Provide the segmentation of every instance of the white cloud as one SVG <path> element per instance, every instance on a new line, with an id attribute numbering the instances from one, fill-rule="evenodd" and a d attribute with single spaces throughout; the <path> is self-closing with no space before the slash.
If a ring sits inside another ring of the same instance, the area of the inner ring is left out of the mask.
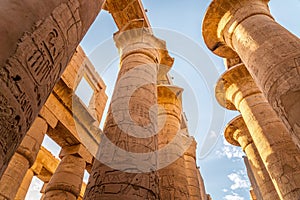
<path id="1" fill-rule="evenodd" d="M 224 156 L 228 158 L 228 159 L 237 158 L 242 158 L 244 155 L 244 153 L 240 147 L 237 147 L 232 145 L 225 141 L 225 139 L 223 139 L 223 145 L 221 149 L 222 150 L 217 150 L 216 153 L 218 157 L 224 157 Z"/>
<path id="2" fill-rule="evenodd" d="M 222 199 L 227 200 L 244 200 L 244 198 L 235 193 L 233 193 L 229 195 L 227 195 Z"/>
<path id="3" fill-rule="evenodd" d="M 228 190 L 224 188 L 222 191 L 226 193 L 227 191 L 228 193 Z"/>
<path id="4" fill-rule="evenodd" d="M 249 182 L 245 171 L 241 170 L 236 173 L 232 173 L 226 176 L 234 183 L 229 187 L 233 190 L 244 188 L 248 188 L 250 187 L 250 183 Z"/>

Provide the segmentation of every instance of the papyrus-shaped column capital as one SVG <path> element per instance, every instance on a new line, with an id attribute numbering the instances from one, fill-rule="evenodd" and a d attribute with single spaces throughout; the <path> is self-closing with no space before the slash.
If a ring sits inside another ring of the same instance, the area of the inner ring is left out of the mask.
<path id="1" fill-rule="evenodd" d="M 241 115 L 240 115 L 236 117 L 228 123 L 225 129 L 224 134 L 226 141 L 233 145 L 237 146 L 241 146 L 243 150 L 244 151 L 247 146 L 252 143 L 253 143 L 253 141 L 246 125 Z"/>
<path id="2" fill-rule="evenodd" d="M 230 58 L 234 58 L 236 55 L 232 45 L 232 34 L 236 27 L 244 20 L 251 16 L 256 15 L 264 15 L 272 17 L 269 11 L 268 4 L 269 0 L 214 0 L 209 6 L 207 10 L 203 21 L 202 32 L 204 40 L 208 48 L 213 52 L 218 55 L 222 57 Z"/>
<path id="3" fill-rule="evenodd" d="M 226 108 L 232 110 L 236 110 L 240 108 L 236 107 L 237 106 L 238 106 L 240 101 L 246 96 L 253 94 L 260 93 L 259 89 L 256 85 L 253 79 L 246 68 L 244 64 L 239 64 L 233 67 L 232 67 L 224 73 L 221 76 L 217 82 L 217 84 L 215 88 L 215 94 L 216 98 L 220 105 Z"/>

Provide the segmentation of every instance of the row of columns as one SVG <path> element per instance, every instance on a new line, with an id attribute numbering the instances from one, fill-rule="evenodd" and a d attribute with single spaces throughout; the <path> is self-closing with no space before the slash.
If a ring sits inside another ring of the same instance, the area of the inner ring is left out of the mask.
<path id="1" fill-rule="evenodd" d="M 240 111 L 242 117 L 237 118 L 230 122 L 225 131 L 225 137 L 231 144 L 241 146 L 248 158 L 250 167 L 260 190 L 255 193 L 263 199 L 281 199 L 295 200 L 300 198 L 300 153 L 299 148 L 300 126 L 300 105 L 299 101 L 300 87 L 299 74 L 300 40 L 274 21 L 268 7 L 268 0 L 257 0 L 253 1 L 243 0 L 214 0 L 210 5 L 205 16 L 202 29 L 205 42 L 209 49 L 219 56 L 226 58 L 230 68 L 220 77 L 216 87 L 216 98 L 221 105 L 228 109 Z"/>
<path id="2" fill-rule="evenodd" d="M 42 143 L 44 137 L 47 131 L 48 126 L 45 120 L 39 117 L 36 119 L 23 140 L 17 151 L 13 156 L 7 168 L 2 176 L 0 180 L 0 199 L 6 199 L 11 200 L 15 198 L 19 188 L 21 185 L 23 180 L 30 183 L 33 176 L 33 172 L 29 169 L 34 163 Z M 28 187 L 23 189 L 27 191 Z"/>
<path id="3" fill-rule="evenodd" d="M 157 158 L 154 152 L 158 149 L 158 139 L 156 135 L 157 127 L 157 108 L 150 109 L 152 106 L 157 105 L 157 92 L 156 88 L 158 65 L 162 58 L 161 51 L 158 49 L 163 49 L 164 43 L 153 36 L 149 29 L 143 28 L 117 32 L 114 36 L 115 41 L 121 55 L 120 69 L 103 131 L 104 135 L 99 146 L 99 161 L 95 161 L 85 195 L 85 199 L 101 199 L 105 200 L 118 198 L 123 199 L 159 199 L 158 174 L 156 170 L 157 166 Z M 142 160 L 138 160 L 133 156 L 137 153 L 146 155 Z"/>
<path id="4" fill-rule="evenodd" d="M 299 150 L 293 141 L 287 129 L 276 114 L 256 85 L 254 81 L 243 64 L 238 64 L 224 73 L 218 82 L 216 88 L 216 96 L 219 102 L 225 107 L 233 109 L 235 108 L 240 111 L 250 132 L 255 145 L 258 150 L 262 160 L 268 171 L 273 181 L 280 198 L 295 198 L 297 199 L 300 194 L 300 159 L 300 154 Z"/>
<path id="5" fill-rule="evenodd" d="M 299 38 L 288 31 L 276 22 L 270 13 L 268 5 L 269 0 L 257 0 L 253 1 L 245 0 L 214 0 L 210 5 L 206 13 L 203 23 L 202 31 L 205 42 L 209 49 L 219 56 L 227 58 L 234 58 L 238 54 L 260 89 L 280 119 L 285 125 L 297 144 L 300 145 L 300 120 L 300 103 L 299 99 L 300 91 L 299 71 L 300 65 L 300 42 Z"/>
<path id="6" fill-rule="evenodd" d="M 102 138 L 97 156 L 99 160 L 95 161 L 87 187 L 84 199 L 135 199 L 152 199 L 201 199 L 199 171 L 196 165 L 196 144 L 194 140 L 189 150 L 185 149 L 178 143 L 171 143 L 175 137 L 187 137 L 180 131 L 182 107 L 181 97 L 182 89 L 171 85 L 163 85 L 161 80 L 173 63 L 167 52 L 165 42 L 153 36 L 150 29 L 141 28 L 131 29 L 135 22 L 129 22 L 129 30 L 121 30 L 113 36 L 120 53 L 120 69 L 104 128 L 104 134 Z M 167 146 L 169 150 L 163 153 L 159 152 Z M 138 160 L 137 154 L 143 155 L 142 159 Z"/>
<path id="7" fill-rule="evenodd" d="M 1 177 L 11 159 L 51 92 L 55 84 L 59 79 L 71 58 L 77 46 L 100 11 L 105 0 L 64 0 L 60 1 L 52 0 L 45 2 L 40 1 L 18 2 L 3 1 L 0 5 L 1 18 L 0 23 L 1 28 L 0 51 L 0 115 L 0 177 Z"/>
<path id="8" fill-rule="evenodd" d="M 67 146 L 62 148 L 60 155 L 61 160 L 52 176 L 47 174 L 42 174 L 43 166 L 37 165 L 39 166 L 34 165 L 44 137 L 47 131 L 48 126 L 45 120 L 39 117 L 34 122 L 9 164 L 0 180 L 0 199 L 11 200 L 24 200 L 33 177 L 36 175 L 41 176 L 45 183 L 41 191 L 43 194 L 41 199 L 57 199 L 61 200 L 63 199 L 67 200 L 71 199 L 78 200 L 81 191 L 84 173 L 87 164 L 91 165 L 93 161 L 92 155 L 88 153 L 82 145 Z M 51 160 L 47 160 L 46 162 L 51 162 Z M 40 174 L 34 174 L 39 173 L 40 170 Z"/>
<path id="9" fill-rule="evenodd" d="M 270 199 L 279 200 L 279 196 L 278 196 L 273 183 L 261 159 L 257 149 L 254 143 L 246 125 L 242 117 L 243 116 L 239 116 L 235 118 L 230 122 L 229 122 L 225 130 L 224 135 L 227 141 L 231 144 L 237 146 L 241 146 L 241 147 L 247 156 L 249 165 L 250 165 L 250 170 L 253 174 L 255 182 L 258 187 L 254 190 L 257 198 L 262 200 L 266 199 Z"/>

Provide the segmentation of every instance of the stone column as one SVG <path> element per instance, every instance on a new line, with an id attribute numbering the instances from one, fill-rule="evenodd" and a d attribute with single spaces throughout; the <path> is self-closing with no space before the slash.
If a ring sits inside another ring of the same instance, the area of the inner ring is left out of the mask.
<path id="1" fill-rule="evenodd" d="M 253 193 L 255 193 L 255 196 L 260 198 L 261 199 L 262 199 L 261 194 L 261 192 L 256 180 L 254 176 L 254 173 L 250 165 L 250 163 L 246 155 L 245 157 L 244 155 L 243 160 L 244 158 L 244 163 L 246 167 L 248 177 L 251 184 L 250 191 L 252 190 Z M 264 166 L 263 164 L 264 169 L 266 170 Z M 269 178 L 271 177 L 268 174 Z M 273 184 L 273 187 L 275 190 L 274 186 Z M 266 173 L 268 173 L 267 170 Z"/>
<path id="2" fill-rule="evenodd" d="M 120 70 L 104 128 L 104 134 L 100 143 L 97 158 L 101 161 L 95 161 L 87 187 L 84 199 L 98 199 L 109 200 L 113 199 L 144 200 L 150 200 L 159 199 L 157 167 L 157 157 L 156 152 L 158 148 L 157 135 L 157 96 L 156 81 L 157 83 L 157 72 L 159 65 L 163 60 L 168 58 L 165 42 L 154 37 L 149 29 L 142 28 L 140 29 L 133 29 L 126 31 L 120 31 L 113 36 L 120 53 L 121 58 L 120 65 Z M 128 29 L 135 27 L 135 20 L 126 26 Z"/>
<path id="3" fill-rule="evenodd" d="M 55 172 L 51 178 L 45 189 L 45 191 L 42 200 L 76 200 L 79 196 L 81 189 L 83 180 L 84 172 L 86 165 L 85 153 L 82 153 L 80 145 L 64 147 L 60 153 L 61 162 L 59 164 Z"/>
<path id="4" fill-rule="evenodd" d="M 45 191 L 49 182 L 44 182 L 44 183 L 40 191 L 40 192 L 42 195 L 40 199 L 40 200 L 44 200 L 45 196 Z"/>
<path id="5" fill-rule="evenodd" d="M 269 11 L 268 4 L 269 0 L 215 0 L 210 4 L 203 22 L 203 37 L 209 49 L 218 55 L 228 58 L 233 57 L 236 51 L 253 77 L 272 107 L 293 136 L 297 138 L 299 146 L 300 144 L 300 72 L 300 39 L 275 22 Z"/>
<path id="6" fill-rule="evenodd" d="M 227 127 L 225 129 L 224 135 L 227 141 L 231 144 L 236 146 L 240 146 L 246 154 L 249 162 L 251 172 L 252 172 L 256 183 L 258 187 L 258 191 L 256 190 L 257 197 L 262 200 L 279 200 L 279 197 L 276 191 L 272 181 L 262 161 L 255 145 L 253 141 L 246 125 L 242 117 L 243 116 L 238 116 L 228 123 Z"/>
<path id="7" fill-rule="evenodd" d="M 0 176 L 1 176 L 29 128 L 64 70 L 79 43 L 101 9 L 104 0 L 63 0 L 59 1 L 55 0 L 43 1 L 36 0 L 26 1 L 13 1 L 5 0 L 0 2 L 0 25 L 1 29 L 0 48 L 0 130 Z"/>
<path id="8" fill-rule="evenodd" d="M 250 198 L 252 198 L 249 200 L 257 200 L 257 196 L 256 193 L 255 193 L 253 188 L 251 186 L 250 188 L 250 192 L 249 190 L 250 194 Z"/>
<path id="9" fill-rule="evenodd" d="M 27 133 L 21 144 L 14 155 L 0 180 L 0 199 L 2 198 L 11 200 L 14 199 L 21 184 L 28 170 L 33 164 L 36 158 L 42 142 L 45 134 L 47 132 L 48 126 L 46 121 L 39 117 L 35 119 L 33 124 Z"/>
<path id="10" fill-rule="evenodd" d="M 15 200 L 24 200 L 28 191 L 29 188 L 32 180 L 34 176 L 34 173 L 30 168 L 26 173 L 20 186 L 14 199 Z"/>
<path id="11" fill-rule="evenodd" d="M 197 173 L 199 173 L 196 171 L 198 171 L 196 163 L 196 146 L 197 144 L 194 138 L 190 146 L 187 150 L 184 155 L 185 165 L 187 177 L 187 180 L 188 184 L 187 184 L 190 197 L 190 200 L 197 200 L 201 199 L 201 195 L 200 186 Z"/>
<path id="12" fill-rule="evenodd" d="M 198 170 L 196 170 L 199 184 L 201 200 L 206 200 L 207 198 L 207 196 L 204 182 L 203 178 L 200 172 L 200 167 L 197 167 Z"/>
<path id="13" fill-rule="evenodd" d="M 299 199 L 300 193 L 300 153 L 294 142 L 292 140 L 288 131 L 276 114 L 256 85 L 249 73 L 243 64 L 241 64 L 231 68 L 221 76 L 216 87 L 216 97 L 219 103 L 224 107 L 231 109 L 236 109 L 240 111 L 247 126 L 256 147 L 266 168 L 269 173 L 280 198 L 286 200 L 294 200 Z"/>
<path id="14" fill-rule="evenodd" d="M 161 164 L 166 167 L 158 170 L 159 182 L 159 191 L 161 199 L 167 199 L 172 200 L 177 199 L 188 200 L 189 196 L 187 186 L 187 179 L 185 171 L 185 163 L 183 155 L 181 153 L 183 151 L 179 145 L 172 143 L 173 140 L 176 135 L 179 134 L 181 122 L 182 104 L 182 93 L 183 89 L 175 86 L 169 85 L 157 85 L 158 103 L 159 107 L 160 106 L 158 114 L 158 127 L 162 128 L 158 134 L 158 149 L 168 148 L 173 151 L 163 153 L 158 155 L 159 165 Z M 174 157 L 174 159 L 169 160 L 170 157 Z"/>

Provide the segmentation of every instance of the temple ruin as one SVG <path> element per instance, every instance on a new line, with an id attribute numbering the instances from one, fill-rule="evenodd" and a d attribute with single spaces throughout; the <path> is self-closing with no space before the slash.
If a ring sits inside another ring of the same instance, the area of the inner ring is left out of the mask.
<path id="1" fill-rule="evenodd" d="M 121 199 L 136 200 L 212 200 L 205 188 L 205 182 L 196 163 L 196 154 L 197 142 L 189 133 L 187 122 L 183 113 L 182 96 L 184 89 L 173 84 L 168 73 L 176 61 L 170 56 L 167 43 L 154 35 L 141 0 L 50 0 L 42 1 L 10 2 L 0 3 L 1 20 L 0 59 L 0 200 L 24 200 L 34 175 L 44 183 L 41 191 L 43 200 L 92 200 L 96 199 L 107 200 Z M 267 0 L 213 0 L 207 9 L 203 22 L 202 34 L 207 47 L 215 54 L 223 58 L 226 69 L 216 84 L 215 96 L 219 104 L 226 109 L 237 111 L 241 114 L 228 123 L 224 130 L 224 137 L 232 145 L 241 147 L 245 154 L 244 161 L 251 184 L 250 193 L 252 200 L 300 200 L 300 194 L 300 48 L 300 40 L 276 22 L 270 13 Z M 112 36 L 119 53 L 120 67 L 111 102 L 107 102 L 106 85 L 79 44 L 101 9 L 107 10 L 112 16 L 119 30 Z M 87 105 L 74 93 L 82 79 L 86 79 L 93 93 Z M 46 134 L 62 148 L 57 159 L 42 144 Z M 85 183 L 82 179 L 86 170 L 89 174 L 89 180 Z M 99 129 L 100 122 L 105 120 L 104 129 Z M 103 111 L 108 103 L 108 112 Z"/>

